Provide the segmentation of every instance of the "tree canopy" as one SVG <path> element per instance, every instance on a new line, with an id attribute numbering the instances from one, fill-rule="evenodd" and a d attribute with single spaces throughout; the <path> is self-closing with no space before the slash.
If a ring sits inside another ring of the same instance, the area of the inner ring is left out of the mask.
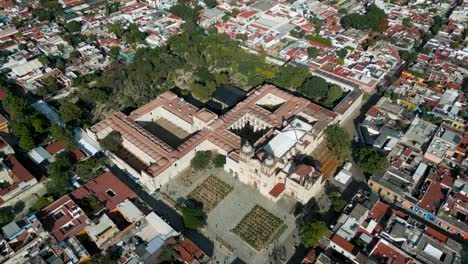
<path id="1" fill-rule="evenodd" d="M 105 137 L 99 141 L 101 147 L 108 151 L 113 152 L 114 152 L 118 151 L 120 147 L 122 142 L 122 138 L 120 133 L 115 131 L 112 131 Z"/>
<path id="2" fill-rule="evenodd" d="M 351 136 L 342 128 L 336 125 L 326 127 L 325 132 L 325 138 L 327 143 L 333 150 L 334 155 L 337 159 L 341 161 L 345 161 L 349 159 L 351 155 Z"/>
<path id="3" fill-rule="evenodd" d="M 204 0 L 204 2 L 208 8 L 215 8 L 217 5 L 218 4 L 216 0 Z"/>
<path id="4" fill-rule="evenodd" d="M 208 34 L 192 23 L 185 23 L 181 34 L 174 35 L 169 38 L 166 46 L 151 49 L 147 48 L 141 48 L 137 50 L 133 62 L 102 73 L 93 74 L 79 78 L 76 82 L 80 87 L 80 96 L 90 107 L 102 103 L 106 103 L 116 110 L 138 107 L 150 101 L 166 90 L 176 87 L 192 95 L 201 101 L 208 101 L 217 87 L 229 83 L 247 90 L 263 83 L 271 83 L 281 88 L 295 90 L 306 95 L 309 99 L 326 98 L 326 90 L 322 96 L 316 96 L 313 90 L 310 94 L 307 90 L 316 88 L 310 86 L 302 89 L 307 79 L 317 80 L 318 77 L 313 78 L 306 68 L 292 65 L 280 66 L 267 63 L 265 59 L 265 54 L 258 55 L 249 53 L 240 47 L 238 41 L 230 39 L 226 34 L 219 34 L 212 32 Z M 327 91 L 329 86 L 322 78 L 321 82 Z M 117 35 L 122 34 L 120 27 L 114 29 Z"/>
<path id="5" fill-rule="evenodd" d="M 77 105 L 71 102 L 64 102 L 59 108 L 59 113 L 62 120 L 62 121 L 66 123 L 79 124 L 82 122 L 84 115 L 83 109 Z"/>
<path id="6" fill-rule="evenodd" d="M 168 11 L 173 14 L 174 14 L 179 17 L 188 22 L 192 21 L 193 22 L 197 20 L 199 11 L 203 8 L 197 5 L 195 8 L 193 8 L 187 5 L 182 4 L 172 5 L 171 7 Z"/>
<path id="7" fill-rule="evenodd" d="M 315 76 L 310 77 L 312 78 L 306 79 L 302 86 L 297 90 L 308 98 L 312 100 L 320 103 L 327 107 L 332 107 L 337 99 L 341 98 L 343 91 L 339 86 L 330 84 L 326 82 L 323 78 Z"/>
<path id="8" fill-rule="evenodd" d="M 383 32 L 387 29 L 388 25 L 388 17 L 382 9 L 378 8 L 375 4 L 371 4 L 367 9 L 365 14 L 352 13 L 342 17 L 340 21 L 341 25 L 346 28 L 354 28 L 360 30 L 369 30 L 377 32 Z"/>
<path id="9" fill-rule="evenodd" d="M 359 155 L 358 164 L 363 171 L 368 174 L 372 174 L 385 171 L 385 170 L 387 166 L 388 162 L 385 156 L 374 148 L 370 147 L 359 150 Z"/>
<path id="10" fill-rule="evenodd" d="M 302 245 L 306 248 L 310 248 L 315 246 L 323 236 L 327 234 L 328 230 L 327 226 L 324 222 L 319 221 L 315 222 L 308 223 L 302 226 L 300 230 L 301 242 Z"/>
<path id="11" fill-rule="evenodd" d="M 38 112 L 30 106 L 26 99 L 10 94 L 2 101 L 3 108 L 9 111 L 11 124 L 10 127 L 14 135 L 19 139 L 18 144 L 23 150 L 28 151 L 34 147 L 37 140 L 47 135 L 46 130 L 49 125 L 49 121 L 45 117 L 45 116 Z"/>
<path id="12" fill-rule="evenodd" d="M 72 178 L 71 170 L 72 162 L 68 152 L 62 152 L 56 156 L 55 161 L 48 165 L 47 169 L 49 177 L 48 176 L 48 181 L 46 185 L 48 192 L 56 198 L 61 196 L 67 193 L 71 185 L 71 176 Z"/>
<path id="13" fill-rule="evenodd" d="M 226 156 L 221 154 L 216 154 L 214 158 L 213 159 L 213 165 L 217 168 L 224 167 L 224 166 L 226 163 Z"/>
<path id="14" fill-rule="evenodd" d="M 203 170 L 207 168 L 211 161 L 212 156 L 212 152 L 210 151 L 199 151 L 197 152 L 196 152 L 194 157 L 191 161 L 191 165 L 194 170 L 199 171 Z"/>
<path id="15" fill-rule="evenodd" d="M 105 163 L 105 159 L 100 159 L 98 160 L 92 157 L 85 160 L 78 162 L 76 165 L 75 171 L 82 181 L 86 182 L 93 179 L 98 176 L 102 173 L 102 169 L 99 168 Z"/>
<path id="16" fill-rule="evenodd" d="M 136 43 L 143 43 L 147 35 L 147 33 L 140 31 L 137 24 L 133 23 L 130 24 L 125 28 L 121 25 L 117 23 L 115 24 L 109 24 L 109 31 L 116 34 L 117 37 L 126 41 L 126 42 L 131 44 Z"/>
<path id="17" fill-rule="evenodd" d="M 81 30 L 81 26 L 80 22 L 76 21 L 71 21 L 64 25 L 67 32 L 73 33 L 82 31 Z"/>
<path id="18" fill-rule="evenodd" d="M 197 202 L 190 200 L 190 202 L 185 206 L 178 208 L 181 210 L 183 218 L 184 226 L 189 229 L 196 230 L 200 229 L 206 225 L 206 217 L 201 204 Z"/>

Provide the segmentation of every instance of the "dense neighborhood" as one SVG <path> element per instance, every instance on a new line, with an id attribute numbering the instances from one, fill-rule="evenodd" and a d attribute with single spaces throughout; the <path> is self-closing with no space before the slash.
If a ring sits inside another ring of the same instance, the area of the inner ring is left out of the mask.
<path id="1" fill-rule="evenodd" d="M 116 263 L 127 264 L 150 263 L 386 263 L 390 264 L 419 263 L 451 264 L 468 262 L 468 136 L 467 132 L 468 52 L 468 0 L 425 1 L 421 0 L 339 0 L 0 0 L 0 263 Z"/>

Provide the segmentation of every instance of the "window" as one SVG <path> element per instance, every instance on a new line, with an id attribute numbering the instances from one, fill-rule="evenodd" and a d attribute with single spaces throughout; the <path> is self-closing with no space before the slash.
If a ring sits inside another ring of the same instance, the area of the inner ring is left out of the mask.
<path id="1" fill-rule="evenodd" d="M 111 190 L 111 189 L 107 190 L 106 193 L 111 197 L 113 197 L 117 194 Z"/>

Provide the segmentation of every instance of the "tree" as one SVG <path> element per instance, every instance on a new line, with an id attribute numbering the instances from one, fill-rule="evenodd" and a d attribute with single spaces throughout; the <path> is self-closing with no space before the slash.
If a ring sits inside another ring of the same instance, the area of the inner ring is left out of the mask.
<path id="1" fill-rule="evenodd" d="M 69 146 L 73 148 L 76 147 L 76 141 L 74 140 L 73 131 L 69 128 L 64 128 L 57 124 L 53 124 L 49 130 L 49 136 L 55 140 L 64 142 Z"/>
<path id="2" fill-rule="evenodd" d="M 211 161 L 212 153 L 211 151 L 200 151 L 196 152 L 194 157 L 191 161 L 191 165 L 194 170 L 199 171 L 204 170 L 207 168 Z"/>
<path id="3" fill-rule="evenodd" d="M 18 144 L 23 150 L 28 151 L 34 148 L 35 147 L 35 143 L 33 138 L 29 135 L 24 135 L 20 137 Z"/>
<path id="4" fill-rule="evenodd" d="M 19 114 L 24 112 L 28 110 L 29 106 L 27 100 L 21 97 L 16 96 L 12 95 L 8 95 L 2 102 L 3 107 L 7 110 L 8 110 L 14 114 Z"/>
<path id="5" fill-rule="evenodd" d="M 13 211 L 15 214 L 19 214 L 23 211 L 25 207 L 25 203 L 24 202 L 20 200 L 21 201 L 16 202 L 13 207 Z"/>
<path id="6" fill-rule="evenodd" d="M 118 57 L 120 53 L 121 48 L 118 46 L 114 46 L 110 48 L 110 54 L 115 57 Z"/>
<path id="7" fill-rule="evenodd" d="M 41 197 L 32 204 L 31 208 L 38 211 L 50 204 L 55 200 L 52 197 L 48 196 L 43 196 L 45 197 Z"/>
<path id="8" fill-rule="evenodd" d="M 387 29 L 388 25 L 388 17 L 382 9 L 378 8 L 375 4 L 371 4 L 367 9 L 365 14 L 362 15 L 357 13 L 353 13 L 342 17 L 340 21 L 341 25 L 345 28 L 354 28 L 360 30 L 369 30 L 377 32 L 383 32 Z"/>
<path id="9" fill-rule="evenodd" d="M 79 204 L 80 208 L 82 208 L 86 215 L 91 216 L 89 217 L 93 216 L 99 212 L 103 207 L 103 206 L 94 196 L 90 196 L 79 200 Z"/>
<path id="10" fill-rule="evenodd" d="M 415 52 L 411 52 L 404 50 L 400 52 L 400 58 L 405 61 L 409 63 L 410 64 L 415 61 L 417 60 L 417 53 Z"/>
<path id="11" fill-rule="evenodd" d="M 40 133 L 44 133 L 48 127 L 48 122 L 42 118 L 36 118 L 32 120 L 31 124 L 34 129 L 35 132 Z"/>
<path id="12" fill-rule="evenodd" d="M 312 76 L 312 77 L 306 80 L 303 84 L 298 90 L 300 93 L 309 98 L 314 100 L 315 99 L 321 99 L 326 97 L 328 92 L 328 83 L 322 78 L 314 76 Z"/>
<path id="13" fill-rule="evenodd" d="M 66 102 L 60 106 L 59 109 L 59 113 L 62 120 L 66 123 L 80 124 L 82 121 L 84 113 L 83 112 L 81 108 L 75 104 L 71 102 Z"/>
<path id="14" fill-rule="evenodd" d="M 295 38 L 303 38 L 305 34 L 305 33 L 298 25 L 296 28 L 290 31 L 290 35 Z"/>
<path id="15" fill-rule="evenodd" d="M 433 22 L 429 29 L 432 35 L 433 36 L 437 35 L 437 34 L 441 27 L 444 23 L 445 22 L 443 18 L 437 15 L 433 18 Z"/>
<path id="16" fill-rule="evenodd" d="M 119 149 L 122 143 L 122 138 L 120 133 L 116 131 L 112 131 L 105 137 L 99 141 L 100 144 L 102 148 L 108 151 L 113 152 L 117 152 Z"/>
<path id="17" fill-rule="evenodd" d="M 47 67 L 49 65 L 50 61 L 48 57 L 44 55 L 39 57 L 38 58 L 39 62 L 45 67 Z"/>
<path id="18" fill-rule="evenodd" d="M 97 160 L 93 158 L 89 158 L 76 164 L 76 168 L 75 170 L 76 174 L 80 177 L 80 179 L 86 182 L 93 179 L 101 174 L 101 170 L 98 168 L 102 165 L 103 161 L 101 160 Z"/>
<path id="19" fill-rule="evenodd" d="M 306 35 L 305 38 L 306 39 L 310 41 L 315 42 L 328 46 L 332 46 L 332 43 L 330 39 L 329 38 L 325 38 L 317 34 L 318 35 Z"/>
<path id="20" fill-rule="evenodd" d="M 199 83 L 194 83 L 190 85 L 190 87 L 191 93 L 194 97 L 203 102 L 210 100 L 212 92 L 211 94 L 211 90 Z"/>
<path id="21" fill-rule="evenodd" d="M 213 162 L 213 163 L 216 168 L 220 168 L 225 166 L 224 165 L 226 164 L 226 156 L 221 154 L 218 154 L 214 157 Z"/>
<path id="22" fill-rule="evenodd" d="M 29 127 L 24 123 L 13 122 L 11 125 L 11 129 L 13 133 L 16 137 L 29 136 L 31 135 L 31 132 Z"/>
<path id="23" fill-rule="evenodd" d="M 370 147 L 363 149 L 359 151 L 359 155 L 358 164 L 363 171 L 368 174 L 372 174 L 385 171 L 385 170 L 387 166 L 388 162 L 385 156 L 379 152 L 374 148 Z"/>
<path id="24" fill-rule="evenodd" d="M 171 6 L 171 7 L 168 11 L 173 14 L 181 18 L 187 22 L 195 22 L 198 18 L 198 13 L 201 9 L 201 7 L 197 5 L 195 8 L 193 8 L 187 5 L 179 4 L 178 4 Z"/>
<path id="25" fill-rule="evenodd" d="M 348 14 L 348 10 L 346 8 L 342 8 L 338 10 L 338 13 L 341 14 L 345 15 Z"/>
<path id="26" fill-rule="evenodd" d="M 280 68 L 278 72 L 272 80 L 273 84 L 279 87 L 295 90 L 302 86 L 306 79 L 311 77 L 310 72 L 306 68 L 289 65 Z"/>
<path id="27" fill-rule="evenodd" d="M 3 226 L 11 222 L 14 218 L 14 216 L 13 211 L 11 207 L 7 206 L 8 207 L 4 207 L 0 208 L 0 226 Z"/>
<path id="28" fill-rule="evenodd" d="M 204 2 L 208 8 L 215 8 L 218 4 L 216 0 L 204 0 Z"/>
<path id="29" fill-rule="evenodd" d="M 184 225 L 187 229 L 197 230 L 205 226 L 206 224 L 205 215 L 203 211 L 202 207 L 199 203 L 192 201 L 191 205 L 180 207 L 180 209 L 182 213 Z"/>
<path id="30" fill-rule="evenodd" d="M 412 26 L 412 23 L 410 19 L 406 17 L 404 19 L 403 17 L 402 24 L 403 26 L 410 27 Z"/>
<path id="31" fill-rule="evenodd" d="M 346 56 L 348 52 L 346 48 L 343 48 L 338 50 L 337 49 L 336 54 L 339 58 L 344 59 Z"/>
<path id="32" fill-rule="evenodd" d="M 244 42 L 248 40 L 248 36 L 245 34 L 237 34 L 236 37 L 236 39 Z"/>
<path id="33" fill-rule="evenodd" d="M 336 192 L 335 192 L 331 194 L 330 197 L 332 203 L 332 207 L 334 211 L 338 213 L 341 212 L 348 203 L 344 200 L 340 198 L 340 193 Z"/>
<path id="34" fill-rule="evenodd" d="M 329 147 L 333 148 L 333 153 L 336 158 L 340 161 L 345 161 L 349 159 L 351 155 L 351 138 L 349 134 L 342 128 L 336 125 L 326 127 L 325 132 L 325 139 Z"/>
<path id="35" fill-rule="evenodd" d="M 306 224 L 305 225 L 301 227 L 300 232 L 301 240 L 301 244 L 306 248 L 310 248 L 315 246 L 323 236 L 327 234 L 329 231 L 326 224 L 324 222 L 318 221 L 317 222 L 313 222 Z"/>
<path id="36" fill-rule="evenodd" d="M 81 26 L 80 22 L 76 21 L 69 21 L 65 26 L 66 31 L 71 33 L 80 32 L 81 30 Z"/>
<path id="37" fill-rule="evenodd" d="M 315 47 L 312 46 L 307 48 L 308 56 L 310 58 L 314 58 L 318 56 L 319 54 L 319 49 Z"/>
<path id="38" fill-rule="evenodd" d="M 131 23 L 124 32 L 123 38 L 126 42 L 131 43 L 136 43 L 136 42 L 140 43 L 144 42 L 145 39 L 147 35 L 147 33 L 140 31 L 138 25 L 134 23 Z"/>
<path id="39" fill-rule="evenodd" d="M 61 196 L 67 193 L 71 185 L 71 176 L 72 176 L 71 172 L 72 162 L 68 152 L 62 152 L 56 156 L 56 160 L 47 166 L 48 175 L 49 175 L 47 184 L 46 185 L 48 192 L 56 198 Z"/>
<path id="40" fill-rule="evenodd" d="M 342 88 L 336 85 L 331 85 L 329 88 L 326 99 L 324 101 L 324 105 L 328 107 L 333 107 L 334 103 L 334 102 L 342 97 L 343 92 Z"/>

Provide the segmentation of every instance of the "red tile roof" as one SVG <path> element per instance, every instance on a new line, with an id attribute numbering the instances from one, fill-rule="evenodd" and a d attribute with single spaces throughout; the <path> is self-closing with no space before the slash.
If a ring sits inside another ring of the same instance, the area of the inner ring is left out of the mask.
<path id="1" fill-rule="evenodd" d="M 270 192 L 270 196 L 271 195 L 274 197 L 278 197 L 285 189 L 285 184 L 283 183 L 277 183 L 274 187 Z"/>
<path id="2" fill-rule="evenodd" d="M 48 206 L 41 210 L 39 219 L 47 231 L 48 231 L 60 242 L 79 233 L 81 231 L 90 223 L 89 219 L 81 208 L 66 194 Z"/>
<path id="3" fill-rule="evenodd" d="M 437 209 L 441 206 L 441 204 L 444 199 L 444 195 L 442 192 L 442 188 L 440 183 L 436 182 L 432 182 L 429 187 L 424 194 L 423 198 L 420 200 L 419 205 L 420 206 L 424 209 L 432 213 L 436 213 Z"/>
<path id="4" fill-rule="evenodd" d="M 314 249 L 310 249 L 304 259 L 302 260 L 301 264 L 310 264 L 315 263 L 316 259 L 316 253 Z"/>
<path id="5" fill-rule="evenodd" d="M 107 172 L 88 182 L 76 190 L 71 193 L 72 197 L 79 200 L 92 195 L 97 199 L 109 210 L 113 210 L 120 203 L 127 199 L 137 197 L 136 193 L 131 190 L 128 186 L 118 179 L 115 175 L 110 172 Z M 112 196 L 107 193 L 110 190 L 115 194 Z"/>
<path id="6" fill-rule="evenodd" d="M 370 212 L 369 215 L 370 218 L 378 222 L 386 215 L 390 213 L 391 211 L 388 205 L 387 205 L 379 200 L 374 206 Z"/>
<path id="7" fill-rule="evenodd" d="M 344 250 L 350 253 L 352 253 L 354 249 L 355 248 L 353 244 L 351 244 L 351 243 L 340 236 L 336 234 L 331 238 L 331 241 L 340 247 Z"/>
<path id="8" fill-rule="evenodd" d="M 255 11 L 245 11 L 237 15 L 243 18 L 248 18 L 252 16 L 253 16 L 259 12 Z"/>
<path id="9" fill-rule="evenodd" d="M 408 156 L 407 157 L 412 153 L 412 149 L 411 148 L 407 148 L 403 151 L 402 155 L 404 156 Z"/>
<path id="10" fill-rule="evenodd" d="M 385 261 L 385 263 L 392 264 L 404 264 L 408 261 L 406 261 L 406 256 L 401 252 L 400 251 L 389 244 L 380 240 L 376 246 L 374 248 L 370 254 L 380 260 Z"/>
<path id="11" fill-rule="evenodd" d="M 378 111 L 376 107 L 374 106 L 373 106 L 368 110 L 367 115 L 371 116 L 375 118 L 378 117 Z"/>
<path id="12" fill-rule="evenodd" d="M 1 100 L 5 99 L 8 95 L 5 91 L 5 89 L 4 91 L 1 87 L 0 90 L 0 100 Z"/>
<path id="13" fill-rule="evenodd" d="M 50 144 L 45 147 L 46 151 L 53 155 L 57 153 L 62 151 L 67 148 L 68 145 L 65 142 L 61 141 L 56 141 Z"/>
<path id="14" fill-rule="evenodd" d="M 425 229 L 425 233 L 434 238 L 440 241 L 445 243 L 448 239 L 449 238 L 438 231 L 432 228 L 427 226 Z"/>
<path id="15" fill-rule="evenodd" d="M 86 154 L 82 152 L 82 151 L 78 149 L 78 150 L 73 151 L 72 153 L 72 157 L 77 161 L 84 159 L 86 156 Z"/>
<path id="16" fill-rule="evenodd" d="M 177 248 L 177 252 L 179 253 L 180 257 L 181 260 L 185 263 L 193 263 L 194 260 L 198 260 L 203 258 L 206 254 L 190 240 L 186 239 L 184 239 Z"/>
<path id="17" fill-rule="evenodd" d="M 5 159 L 5 160 L 11 167 L 10 166 L 12 176 L 16 183 L 17 182 L 27 182 L 33 179 L 34 179 L 34 177 L 17 159 L 14 155 L 10 154 Z"/>

